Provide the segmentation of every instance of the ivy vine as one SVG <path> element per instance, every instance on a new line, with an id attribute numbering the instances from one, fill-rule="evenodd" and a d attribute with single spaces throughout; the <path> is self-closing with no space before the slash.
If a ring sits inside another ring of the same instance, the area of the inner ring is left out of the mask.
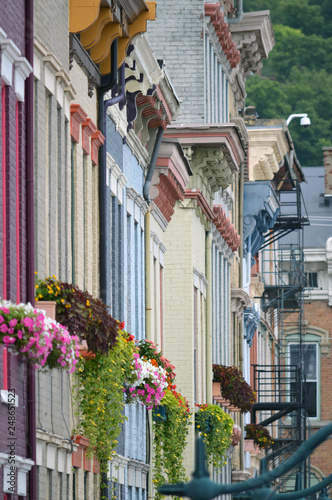
<path id="1" fill-rule="evenodd" d="M 77 404 L 77 414 L 79 421 L 75 430 L 76 434 L 81 434 L 89 439 L 89 449 L 90 457 L 94 454 L 100 463 L 101 472 L 107 472 L 107 462 L 112 459 L 117 442 L 117 438 L 120 433 L 125 418 L 123 410 L 125 404 L 123 391 L 124 383 L 131 376 L 134 346 L 134 342 L 128 340 L 126 332 L 119 331 L 115 345 L 109 350 L 108 354 L 97 353 L 93 359 L 80 359 L 74 381 L 75 397 Z"/>
<path id="2" fill-rule="evenodd" d="M 187 480 L 185 469 L 183 463 L 183 455 L 191 422 L 191 416 L 189 406 L 185 398 L 181 394 L 174 390 L 166 390 L 162 403 L 166 410 L 166 420 L 161 422 L 153 421 L 153 449 L 154 453 L 153 476 L 153 483 L 156 488 L 163 484 L 168 483 L 172 484 Z M 155 499 L 160 500 L 164 496 L 156 492 Z"/>
<path id="3" fill-rule="evenodd" d="M 226 452 L 232 442 L 232 438 L 234 422 L 232 418 L 217 405 L 209 404 L 199 405 L 199 409 L 195 416 L 195 424 L 196 430 L 200 433 L 204 443 L 208 463 L 219 469 L 225 465 L 225 460 Z"/>

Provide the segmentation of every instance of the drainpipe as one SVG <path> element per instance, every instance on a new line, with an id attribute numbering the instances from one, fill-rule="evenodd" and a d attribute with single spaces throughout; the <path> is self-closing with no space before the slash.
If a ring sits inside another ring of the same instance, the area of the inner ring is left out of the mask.
<path id="1" fill-rule="evenodd" d="M 34 274 L 34 157 L 33 150 L 34 144 L 33 127 L 34 121 L 33 114 L 34 110 L 33 97 L 33 88 L 34 76 L 32 71 L 26 81 L 26 157 L 25 162 L 26 174 L 27 214 L 27 299 L 33 306 L 35 297 Z M 35 370 L 30 363 L 27 367 L 28 386 L 27 390 L 28 396 L 28 407 L 27 411 L 28 415 L 28 446 L 27 453 L 34 462 L 29 474 L 29 500 L 36 500 L 37 496 L 36 444 L 36 389 Z M 32 68 L 33 66 L 34 35 L 33 32 L 33 11 L 34 9 L 33 0 L 26 0 L 26 22 L 25 26 L 26 48 L 26 57 Z"/>
<path id="2" fill-rule="evenodd" d="M 145 215 L 145 231 L 144 235 L 145 239 L 145 313 L 145 334 L 147 339 L 151 339 L 152 335 L 151 321 L 152 315 L 151 271 L 150 246 L 151 222 L 151 213 L 150 208 L 151 200 L 149 196 L 149 192 L 154 171 L 163 135 L 163 127 L 160 126 L 158 130 L 156 139 L 151 157 L 150 163 L 143 188 L 143 195 L 149 206 L 147 213 Z M 152 475 L 149 474 L 148 485 L 149 497 L 153 489 Z M 146 446 L 151 448 L 148 451 L 150 459 L 149 464 L 151 469 L 152 445 L 152 439 L 150 439 Z M 149 423 L 149 428 L 152 429 L 152 419 L 151 415 L 146 415 Z"/>
<path id="3" fill-rule="evenodd" d="M 150 197 L 149 196 L 149 192 L 154 171 L 156 162 L 158 155 L 163 136 L 163 128 L 161 125 L 158 129 L 157 135 L 152 154 L 148 171 L 143 189 L 143 195 L 148 204 L 150 205 L 151 201 Z"/>
<path id="4" fill-rule="evenodd" d="M 145 216 L 145 301 L 146 315 L 145 320 L 146 338 L 151 340 L 151 321 L 152 309 L 151 286 L 150 244 L 151 222 L 151 213 L 149 208 Z M 150 163 L 143 188 L 143 195 L 149 206 L 151 202 L 149 194 L 152 179 L 163 135 L 163 128 L 161 125 L 158 130 L 156 139 L 151 157 Z"/>
<path id="5" fill-rule="evenodd" d="M 105 93 L 112 89 L 117 82 L 117 67 L 118 39 L 114 39 L 111 48 L 111 71 L 107 79 L 98 90 L 98 127 L 105 138 L 105 142 L 100 146 L 98 154 L 99 166 L 99 199 L 100 221 L 100 237 L 99 241 L 100 245 L 100 296 L 102 301 L 107 304 L 107 269 L 106 265 L 107 257 L 106 248 L 107 250 L 106 234 L 107 228 L 106 205 L 106 111 L 107 107 L 104 102 Z M 107 475 L 103 474 L 102 480 L 101 493 L 101 498 L 109 499 L 109 492 L 107 479 Z M 124 74 L 124 63 L 123 65 L 123 76 Z M 123 92 L 124 90 L 124 81 L 123 83 Z"/>
<path id="6" fill-rule="evenodd" d="M 239 280 L 240 288 L 244 287 L 243 286 L 243 207 L 244 185 L 244 164 L 243 161 L 240 167 L 239 204 L 239 232 L 240 238 L 239 257 L 240 261 L 239 276 Z M 244 470 L 244 418 L 242 412 L 240 415 L 241 436 L 240 447 L 240 470 Z M 242 372 L 243 369 L 243 321 L 239 323 L 239 367 Z"/>
<path id="7" fill-rule="evenodd" d="M 111 49 L 111 72 L 109 77 L 109 81 L 105 82 L 98 90 L 98 127 L 105 138 L 105 142 L 100 146 L 98 156 L 99 154 L 99 200 L 100 222 L 100 297 L 106 305 L 107 293 L 107 270 L 106 263 L 107 259 L 106 244 L 107 219 L 106 214 L 106 108 L 104 101 L 105 93 L 113 88 L 117 82 L 117 67 L 118 39 L 115 39 L 112 44 Z"/>
<path id="8" fill-rule="evenodd" d="M 243 15 L 243 0 L 237 0 L 237 13 L 235 18 L 227 19 L 228 24 L 235 24 L 239 23 L 242 19 Z"/>
<path id="9" fill-rule="evenodd" d="M 206 238 L 206 276 L 208 283 L 206 295 L 206 404 L 212 404 L 212 386 L 213 382 L 212 369 L 212 232 L 208 231 Z"/>

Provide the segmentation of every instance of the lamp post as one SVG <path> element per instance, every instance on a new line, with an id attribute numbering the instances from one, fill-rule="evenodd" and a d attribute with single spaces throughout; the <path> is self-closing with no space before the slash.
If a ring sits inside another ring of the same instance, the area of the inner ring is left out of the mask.
<path id="1" fill-rule="evenodd" d="M 255 500 L 295 500 L 321 490 L 332 482 L 332 474 L 323 480 L 318 484 L 310 488 L 285 494 L 278 494 L 266 487 L 270 482 L 283 475 L 301 462 L 332 433 L 332 423 L 331 423 L 318 431 L 300 446 L 292 456 L 283 463 L 271 471 L 264 472 L 259 476 L 240 483 L 222 485 L 211 481 L 205 463 L 205 454 L 203 441 L 199 438 L 196 443 L 195 469 L 192 475 L 193 479 L 188 483 L 179 483 L 172 485 L 163 485 L 158 489 L 159 493 L 167 495 L 174 495 L 187 497 L 193 500 L 211 500 L 219 495 L 232 493 L 247 492 L 251 490 L 257 490 L 249 496 Z"/>

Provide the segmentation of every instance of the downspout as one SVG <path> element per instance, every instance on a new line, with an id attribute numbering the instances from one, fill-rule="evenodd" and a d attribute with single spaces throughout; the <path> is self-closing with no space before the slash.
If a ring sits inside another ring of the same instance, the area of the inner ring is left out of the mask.
<path id="1" fill-rule="evenodd" d="M 244 166 L 243 161 L 240 167 L 239 203 L 239 232 L 240 238 L 239 257 L 240 261 L 239 276 L 239 280 L 240 288 L 244 287 L 243 286 L 243 210 L 244 182 Z M 240 415 L 241 438 L 240 445 L 240 470 L 244 470 L 244 421 L 243 412 Z M 239 365 L 241 372 L 243 368 L 243 321 L 239 323 Z"/>
<path id="2" fill-rule="evenodd" d="M 228 24 L 235 24 L 239 23 L 242 19 L 243 15 L 243 0 L 237 0 L 237 13 L 235 18 L 228 18 L 227 21 Z"/>
<path id="3" fill-rule="evenodd" d="M 116 38 L 113 42 L 111 48 L 111 72 L 109 76 L 109 81 L 104 83 L 98 90 L 98 127 L 105 138 L 105 142 L 100 146 L 98 155 L 99 165 L 99 202 L 100 230 L 99 241 L 100 247 L 99 252 L 100 264 L 100 297 L 106 305 L 107 295 L 107 269 L 106 262 L 107 258 L 106 245 L 106 232 L 107 228 L 106 205 L 106 108 L 104 102 L 105 93 L 112 89 L 117 82 L 117 67 L 118 39 Z"/>
<path id="4" fill-rule="evenodd" d="M 33 116 L 34 108 L 33 100 L 34 86 L 34 77 L 33 70 L 26 81 L 26 157 L 25 161 L 26 175 L 27 214 L 27 299 L 33 306 L 35 302 L 34 252 L 34 146 L 34 120 Z M 29 500 L 37 500 L 37 480 L 36 457 L 36 381 L 35 376 L 36 372 L 32 364 L 28 364 L 27 368 L 28 380 L 28 445 L 27 450 L 28 454 L 34 463 L 29 473 Z M 26 0 L 26 22 L 25 27 L 26 49 L 26 58 L 33 69 L 34 36 L 33 29 L 33 15 L 34 5 L 33 0 Z"/>
<path id="5" fill-rule="evenodd" d="M 208 231 L 206 238 L 206 278 L 208 282 L 207 290 L 206 295 L 206 404 L 212 404 L 212 386 L 213 382 L 212 367 L 212 231 Z"/>
<path id="6" fill-rule="evenodd" d="M 100 296 L 102 301 L 107 305 L 107 251 L 106 233 L 107 229 L 106 204 L 106 108 L 104 101 L 105 93 L 113 88 L 117 82 L 118 41 L 117 37 L 113 42 L 111 48 L 111 71 L 109 75 L 108 81 L 104 82 L 98 90 L 98 127 L 105 138 L 105 142 L 100 146 L 98 154 L 99 172 L 99 199 L 100 233 L 99 240 L 100 250 Z M 101 498 L 109 499 L 109 490 L 108 486 L 107 475 L 103 474 L 101 481 Z M 124 83 L 123 90 L 124 92 Z"/>
<path id="7" fill-rule="evenodd" d="M 151 322 L 152 314 L 152 304 L 151 281 L 151 270 L 150 247 L 151 221 L 151 214 L 150 207 L 151 201 L 149 194 L 152 179 L 163 135 L 163 127 L 160 126 L 157 133 L 156 139 L 143 189 L 143 195 L 148 205 L 148 209 L 145 215 L 145 231 L 144 235 L 145 241 L 145 334 L 146 338 L 151 340 L 152 334 Z M 152 445 L 151 432 L 147 444 L 147 453 L 148 453 L 150 469 L 151 471 L 152 460 Z M 149 497 L 153 490 L 152 474 L 148 473 L 148 487 Z M 152 416 L 147 412 L 148 429 L 152 429 Z"/>
<path id="8" fill-rule="evenodd" d="M 149 208 L 145 216 L 145 307 L 146 311 L 145 322 L 146 338 L 151 340 L 151 325 L 152 307 L 151 284 L 150 242 L 151 224 L 151 218 L 150 207 Z M 143 188 L 143 195 L 149 207 L 151 203 L 151 200 L 149 194 L 151 183 L 163 135 L 163 128 L 161 125 L 158 130 L 156 139 L 151 157 L 150 163 Z"/>

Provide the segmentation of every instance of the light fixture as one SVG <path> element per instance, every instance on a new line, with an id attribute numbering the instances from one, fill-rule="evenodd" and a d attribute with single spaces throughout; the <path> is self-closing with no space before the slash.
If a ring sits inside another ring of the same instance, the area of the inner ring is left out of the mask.
<path id="1" fill-rule="evenodd" d="M 307 127 L 312 124 L 311 123 L 310 119 L 306 113 L 301 113 L 303 114 L 292 114 L 288 117 L 286 122 L 288 127 L 290 122 L 291 122 L 293 118 L 301 118 L 300 125 L 301 123 L 301 126 Z"/>

